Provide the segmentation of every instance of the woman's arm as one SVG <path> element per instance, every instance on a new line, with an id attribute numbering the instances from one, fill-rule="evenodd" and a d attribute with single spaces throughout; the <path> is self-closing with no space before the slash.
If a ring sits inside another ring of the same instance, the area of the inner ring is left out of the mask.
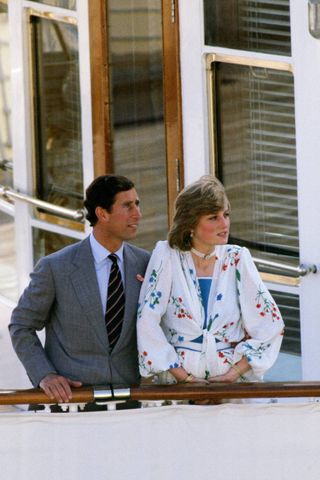
<path id="1" fill-rule="evenodd" d="M 242 357 L 242 359 L 238 362 L 234 364 L 230 367 L 229 371 L 224 374 L 209 378 L 208 381 L 213 383 L 216 382 L 221 382 L 232 383 L 238 381 L 239 379 L 243 380 L 243 375 L 251 369 L 251 368 L 248 361 L 246 357 Z"/>
<path id="2" fill-rule="evenodd" d="M 166 312 L 170 295 L 172 282 L 172 270 L 170 250 L 166 242 L 158 242 L 149 262 L 140 294 L 137 324 L 137 334 L 139 357 L 139 365 L 140 373 L 144 378 L 180 366 L 179 358 L 173 346 L 168 342 L 160 323 Z"/>
<path id="3" fill-rule="evenodd" d="M 202 378 L 196 377 L 190 373 L 189 373 L 182 367 L 176 367 L 178 368 L 173 368 L 169 369 L 169 372 L 173 375 L 177 382 L 178 383 L 202 383 L 206 384 L 210 383 L 206 380 Z"/>
<path id="4" fill-rule="evenodd" d="M 281 314 L 270 293 L 264 284 L 248 250 L 242 247 L 241 252 L 240 260 L 237 266 L 236 276 L 239 295 L 239 301 L 241 312 L 241 319 L 242 325 L 246 333 L 246 337 L 241 341 L 237 345 L 234 352 L 234 361 L 237 365 L 245 357 L 248 364 L 257 378 L 262 379 L 264 374 L 274 363 L 278 356 L 283 336 L 284 325 Z"/>

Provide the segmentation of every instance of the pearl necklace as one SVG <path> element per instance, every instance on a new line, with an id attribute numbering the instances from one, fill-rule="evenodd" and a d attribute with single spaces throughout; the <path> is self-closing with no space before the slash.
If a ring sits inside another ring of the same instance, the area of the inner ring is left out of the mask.
<path id="1" fill-rule="evenodd" d="M 191 250 L 191 252 L 195 254 L 197 256 L 205 260 L 208 260 L 215 256 L 216 252 L 215 253 L 215 249 L 210 253 L 209 254 L 205 254 L 199 251 L 192 247 Z"/>

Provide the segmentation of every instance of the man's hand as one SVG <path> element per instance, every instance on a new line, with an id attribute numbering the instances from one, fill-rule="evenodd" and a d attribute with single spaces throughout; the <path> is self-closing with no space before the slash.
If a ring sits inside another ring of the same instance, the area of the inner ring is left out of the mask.
<path id="1" fill-rule="evenodd" d="M 68 403 L 72 398 L 71 387 L 79 387 L 83 384 L 79 381 L 73 381 L 67 378 L 54 373 L 50 373 L 44 377 L 41 381 L 39 385 L 40 387 L 51 400 L 55 400 L 60 403 Z"/>

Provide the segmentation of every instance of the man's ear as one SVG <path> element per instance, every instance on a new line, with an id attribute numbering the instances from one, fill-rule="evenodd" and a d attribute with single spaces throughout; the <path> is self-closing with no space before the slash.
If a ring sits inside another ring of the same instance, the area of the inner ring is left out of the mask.
<path id="1" fill-rule="evenodd" d="M 109 219 L 109 215 L 110 215 L 107 210 L 99 206 L 95 209 L 96 218 L 97 216 L 98 221 L 103 222 L 107 222 Z"/>

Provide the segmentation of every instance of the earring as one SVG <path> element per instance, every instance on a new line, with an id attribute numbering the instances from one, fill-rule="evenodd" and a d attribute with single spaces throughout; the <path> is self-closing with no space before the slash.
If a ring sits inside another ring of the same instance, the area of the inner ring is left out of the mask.
<path id="1" fill-rule="evenodd" d="M 190 238 L 193 238 L 193 231 L 191 231 L 190 234 Z"/>

